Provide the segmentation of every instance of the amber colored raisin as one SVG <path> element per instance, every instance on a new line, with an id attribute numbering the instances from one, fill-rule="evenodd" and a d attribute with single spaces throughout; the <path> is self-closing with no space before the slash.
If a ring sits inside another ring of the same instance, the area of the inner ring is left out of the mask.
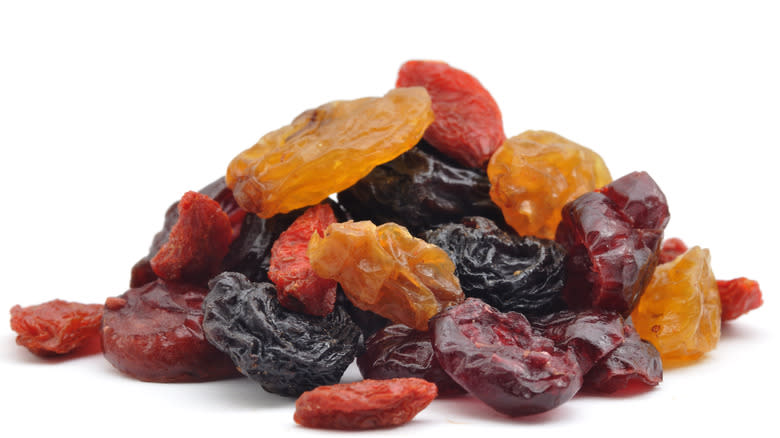
<path id="1" fill-rule="evenodd" d="M 626 323 L 624 327 L 625 341 L 596 363 L 584 377 L 583 389 L 604 393 L 612 393 L 627 387 L 631 382 L 650 387 L 658 385 L 663 380 L 663 371 L 662 362 L 658 350 L 650 343 L 641 339 L 631 324 Z"/>
<path id="2" fill-rule="evenodd" d="M 34 354 L 41 356 L 49 356 L 67 354 L 90 341 L 98 336 L 102 312 L 102 306 L 98 304 L 86 304 L 71 302 L 56 299 L 51 301 L 36 305 L 24 307 L 17 305 L 11 308 L 11 327 L 17 334 L 16 343 L 25 347 Z"/>
<path id="3" fill-rule="evenodd" d="M 202 194 L 190 191 L 184 195 L 178 205 L 179 219 L 171 230 L 168 240 L 150 262 L 152 268 L 156 275 L 163 280 L 201 283 L 220 272 L 223 258 L 227 254 L 232 237 L 233 230 L 229 218 L 221 209 L 217 202 Z"/>
<path id="4" fill-rule="evenodd" d="M 682 240 L 678 238 L 668 238 L 663 241 L 659 254 L 659 264 L 669 262 L 673 260 L 678 256 L 686 252 L 688 248 L 686 244 Z"/>
<path id="5" fill-rule="evenodd" d="M 337 280 L 351 302 L 361 309 L 372 311 L 397 323 L 401 323 L 422 331 L 427 330 L 429 318 L 448 306 L 461 302 L 464 296 L 457 278 L 454 274 L 455 266 L 443 250 L 420 239 L 414 238 L 405 228 L 393 223 L 384 224 L 378 227 L 369 221 L 355 222 L 330 224 L 323 237 L 313 233 L 309 246 L 309 256 L 312 267 L 319 276 Z"/>
<path id="6" fill-rule="evenodd" d="M 507 223 L 513 227 L 519 235 L 530 235 L 550 239 L 554 238 L 556 228 L 561 219 L 560 211 L 565 204 L 581 195 L 611 182 L 612 178 L 602 158 L 593 151 L 551 132 L 539 131 L 526 131 L 520 135 L 507 139 L 491 158 L 487 168 L 488 177 L 491 183 L 490 196 L 502 210 Z"/>
<path id="7" fill-rule="evenodd" d="M 291 124 L 265 135 L 252 147 L 239 154 L 228 166 L 226 180 L 239 204 L 245 209 L 266 218 L 318 203 L 332 194 L 348 188 L 371 171 L 376 165 L 392 160 L 415 145 L 433 120 L 430 97 L 423 87 L 391 89 L 384 97 L 332 102 L 301 114 Z"/>
<path id="8" fill-rule="evenodd" d="M 202 287 L 168 282 L 159 279 L 140 287 L 129 290 L 119 297 L 111 297 L 106 300 L 102 325 L 102 344 L 105 358 L 120 371 L 139 380 L 157 382 L 185 382 L 215 380 L 239 375 L 229 357 L 208 343 L 202 329 L 203 313 L 201 305 L 208 290 Z"/>
<path id="9" fill-rule="evenodd" d="M 742 277 L 730 280 L 718 280 L 717 282 L 722 308 L 722 321 L 733 320 L 746 313 L 759 307 L 763 304 L 762 293 L 758 283 L 745 277 Z"/>
<path id="10" fill-rule="evenodd" d="M 721 306 L 717 284 L 711 269 L 709 251 L 695 246 L 673 261 L 658 266 L 650 282 L 631 316 L 634 325 L 641 338 L 649 341 L 657 348 L 664 363 L 686 363 L 698 359 L 705 353 L 715 348 L 720 337 L 721 323 Z"/>
<path id="11" fill-rule="evenodd" d="M 431 98 L 435 119 L 425 132 L 424 139 L 434 147 L 463 165 L 476 168 L 483 167 L 506 138 L 504 131 L 501 112 L 495 100 L 476 78 L 443 62 L 414 60 L 406 62 L 399 71 L 396 87 L 422 86 L 427 90 Z"/>
<path id="12" fill-rule="evenodd" d="M 475 298 L 467 298 L 462 304 L 450 307 L 430 320 L 434 352 L 442 367 L 453 379 L 468 391 L 494 409 L 510 416 L 530 415 L 550 410 L 572 398 L 582 385 L 582 372 L 573 351 L 558 349 L 552 340 L 536 334 L 528 320 L 521 313 L 511 312 L 503 313 Z"/>
<path id="13" fill-rule="evenodd" d="M 436 385 L 418 378 L 400 378 L 385 380 L 365 380 L 351 383 L 322 386 L 302 394 L 297 400 L 295 406 L 294 421 L 302 426 L 314 428 L 350 430 L 376 429 L 401 425 L 409 422 L 435 399 L 437 394 Z"/>
<path id="14" fill-rule="evenodd" d="M 287 309 L 312 315 L 322 316 L 331 312 L 335 304 L 337 285 L 337 281 L 320 278 L 312 269 L 307 254 L 309 240 L 314 232 L 322 236 L 325 230 L 331 223 L 335 223 L 336 219 L 332 209 L 328 204 L 320 204 L 306 210 L 301 216 L 297 218 L 289 228 L 281 234 L 272 247 L 268 277 L 276 286 L 280 304 Z"/>

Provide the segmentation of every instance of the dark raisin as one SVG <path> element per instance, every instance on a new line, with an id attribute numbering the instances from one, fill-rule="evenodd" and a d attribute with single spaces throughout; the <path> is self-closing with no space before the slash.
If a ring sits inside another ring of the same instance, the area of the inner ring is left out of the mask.
<path id="1" fill-rule="evenodd" d="M 362 333 L 343 309 L 337 307 L 325 317 L 316 317 L 289 311 L 280 306 L 275 288 L 272 283 L 254 283 L 241 273 L 225 272 L 210 280 L 210 291 L 203 304 L 204 314 L 203 328 L 207 338 L 214 346 L 228 354 L 241 372 L 261 385 L 266 391 L 287 396 L 295 396 L 319 386 L 338 383 L 345 370 L 362 348 L 363 340 Z"/>

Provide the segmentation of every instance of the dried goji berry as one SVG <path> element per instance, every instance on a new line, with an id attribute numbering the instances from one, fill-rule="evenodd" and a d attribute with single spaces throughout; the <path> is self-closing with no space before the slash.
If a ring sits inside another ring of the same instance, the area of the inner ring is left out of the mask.
<path id="1" fill-rule="evenodd" d="M 98 335 L 102 313 L 102 306 L 98 304 L 86 304 L 71 302 L 56 299 L 42 304 L 25 307 L 17 305 L 11 308 L 11 327 L 17 334 L 16 343 L 25 347 L 33 353 L 40 356 L 49 356 L 69 353 Z"/>
<path id="2" fill-rule="evenodd" d="M 397 87 L 423 86 L 431 97 L 435 120 L 424 133 L 425 140 L 440 151 L 468 167 L 483 167 L 493 153 L 506 140 L 500 109 L 493 98 L 477 79 L 465 72 L 454 68 L 443 62 L 429 61 L 408 61 L 401 67 L 396 84 Z"/>
<path id="3" fill-rule="evenodd" d="M 179 281 L 201 283 L 220 272 L 223 259 L 227 253 L 232 237 L 233 230 L 230 220 L 218 203 L 205 195 L 191 191 L 184 194 L 178 205 L 179 218 L 171 230 L 168 240 L 150 262 L 153 270 L 158 277 L 167 281 Z"/>
<path id="4" fill-rule="evenodd" d="M 678 256 L 686 252 L 688 248 L 686 244 L 682 240 L 678 238 L 668 238 L 663 241 L 659 254 L 659 264 L 665 263 L 669 262 L 673 260 Z"/>
<path id="5" fill-rule="evenodd" d="M 733 320 L 746 313 L 759 307 L 763 304 L 762 295 L 759 285 L 756 281 L 743 277 L 730 280 L 717 280 L 717 284 L 721 302 L 722 312 L 721 317 L 723 321 Z"/>
<path id="6" fill-rule="evenodd" d="M 296 402 L 294 421 L 306 427 L 349 430 L 362 429 L 371 429 L 401 425 L 408 422 L 431 402 L 437 395 L 436 385 L 419 378 L 398 378 L 385 380 L 365 380 L 353 383 L 322 386 L 302 394 Z"/>
<path id="7" fill-rule="evenodd" d="M 323 316 L 333 311 L 336 297 L 337 281 L 319 277 L 312 269 L 307 252 L 309 240 L 314 232 L 318 233 L 322 237 L 326 228 L 332 223 L 337 222 L 334 213 L 329 204 L 320 204 L 306 210 L 303 215 L 296 219 L 288 229 L 281 234 L 272 247 L 268 277 L 276 286 L 280 304 L 287 309 L 316 316 Z"/>

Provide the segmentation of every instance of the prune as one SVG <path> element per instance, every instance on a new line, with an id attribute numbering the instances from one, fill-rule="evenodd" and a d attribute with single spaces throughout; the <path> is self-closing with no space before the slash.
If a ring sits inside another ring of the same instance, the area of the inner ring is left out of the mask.
<path id="1" fill-rule="evenodd" d="M 571 309 L 596 308 L 618 312 L 625 317 L 629 315 L 649 281 L 658 262 L 658 253 L 669 214 L 665 196 L 652 178 L 646 172 L 635 172 L 620 178 L 597 192 L 590 192 L 565 205 L 562 211 L 563 218 L 556 232 L 556 240 L 569 252 L 566 261 L 567 280 L 562 293 L 564 299 Z"/>
<path id="2" fill-rule="evenodd" d="M 415 378 L 400 378 L 387 380 L 366 380 L 345 384 L 338 384 L 330 386 L 322 386 L 301 395 L 296 402 L 294 421 L 302 426 L 316 428 L 350 430 L 363 430 L 397 426 L 408 422 L 436 398 L 436 386 L 424 380 Z"/>
<path id="3" fill-rule="evenodd" d="M 717 284 L 710 266 L 710 255 L 708 250 L 695 246 L 673 261 L 658 266 L 638 304 L 630 316 L 640 337 L 652 343 L 658 350 L 664 363 L 688 363 L 700 358 L 703 354 L 715 348 L 720 336 L 721 322 L 721 306 Z"/>
<path id="4" fill-rule="evenodd" d="M 201 283 L 220 272 L 222 261 L 228 250 L 232 235 L 230 219 L 221 209 L 218 203 L 207 196 L 196 192 L 186 192 L 177 206 L 179 218 L 171 230 L 167 241 L 150 261 L 150 265 L 155 274 L 163 280 L 193 283 Z"/>
<path id="5" fill-rule="evenodd" d="M 384 97 L 332 102 L 302 113 L 291 124 L 263 136 L 257 144 L 239 154 L 228 166 L 226 180 L 239 204 L 245 209 L 266 218 L 318 203 L 333 193 L 346 189 L 366 175 L 377 165 L 391 160 L 414 146 L 422 137 L 425 130 L 434 120 L 430 98 L 423 87 L 391 89 Z"/>
<path id="6" fill-rule="evenodd" d="M 406 227 L 413 233 L 417 234 L 438 224 L 457 221 L 464 216 L 483 216 L 503 223 L 502 211 L 489 199 L 490 184 L 484 171 L 464 168 L 451 162 L 423 141 L 415 147 L 392 161 L 378 166 L 354 185 L 338 194 L 338 199 L 356 220 L 370 220 L 377 224 L 393 222 Z"/>
<path id="7" fill-rule="evenodd" d="M 399 87 L 424 86 L 431 98 L 435 119 L 425 132 L 424 137 L 434 147 L 466 166 L 476 168 L 483 167 L 493 153 L 506 139 L 500 109 L 493 98 L 477 79 L 465 72 L 454 68 L 442 62 L 432 61 L 408 61 L 401 67 L 396 84 Z"/>
<path id="8" fill-rule="evenodd" d="M 99 336 L 100 323 L 102 314 L 102 306 L 98 304 L 86 304 L 71 302 L 56 299 L 41 304 L 24 307 L 17 305 L 11 308 L 11 327 L 17 334 L 16 343 L 26 348 L 31 352 L 42 357 L 67 354 Z"/>
<path id="9" fill-rule="evenodd" d="M 402 324 L 395 324 L 386 327 L 377 332 L 366 341 L 364 353 L 357 357 L 357 365 L 364 379 L 384 379 L 414 377 L 423 379 L 437 385 L 439 396 L 448 396 L 460 394 L 466 392 L 441 367 L 433 352 L 431 337 L 429 332 L 417 331 Z"/>
<path id="10" fill-rule="evenodd" d="M 552 239 L 561 218 L 560 210 L 565 204 L 581 195 L 611 182 L 611 176 L 602 158 L 593 151 L 551 132 L 539 131 L 528 131 L 506 140 L 492 156 L 486 170 L 491 184 L 490 197 L 502 210 L 506 221 L 520 234 Z"/>
<path id="11" fill-rule="evenodd" d="M 306 210 L 301 216 L 296 219 L 288 229 L 281 234 L 272 247 L 268 277 L 276 285 L 280 304 L 287 309 L 312 315 L 322 316 L 331 312 L 335 304 L 337 285 L 337 281 L 320 278 L 312 269 L 307 254 L 309 241 L 313 233 L 318 233 L 321 237 L 329 224 L 337 222 L 334 213 L 329 204 L 320 204 Z"/>
<path id="12" fill-rule="evenodd" d="M 624 332 L 625 339 L 622 344 L 613 350 L 595 364 L 584 378 L 583 389 L 596 392 L 611 393 L 627 387 L 630 382 L 637 382 L 647 386 L 656 386 L 662 381 L 663 375 L 662 362 L 658 350 L 650 343 L 641 339 L 631 324 L 625 323 Z"/>
<path id="13" fill-rule="evenodd" d="M 337 307 L 325 317 L 317 317 L 289 311 L 280 306 L 275 288 L 271 283 L 253 283 L 240 273 L 225 272 L 210 280 L 210 291 L 203 303 L 204 317 L 203 328 L 209 342 L 229 355 L 239 371 L 261 385 L 266 391 L 287 396 L 296 396 L 317 386 L 337 383 L 347 367 L 357 355 L 363 344 L 362 333 L 343 309 Z"/>
<path id="14" fill-rule="evenodd" d="M 539 334 L 554 341 L 557 347 L 564 350 L 571 349 L 576 356 L 583 374 L 587 374 L 594 364 L 623 343 L 625 339 L 624 330 L 624 320 L 619 314 L 612 312 L 593 310 L 579 312 L 561 311 L 531 320 L 532 324 Z"/>
<path id="15" fill-rule="evenodd" d="M 514 312 L 503 313 L 475 298 L 467 298 L 464 303 L 448 308 L 430 320 L 434 352 L 441 365 L 452 378 L 472 394 L 499 412 L 512 416 L 536 414 L 552 409 L 572 398 L 582 385 L 582 372 L 573 352 L 556 348 L 552 340 L 535 334 L 530 323 L 522 314 Z"/>
<path id="16" fill-rule="evenodd" d="M 718 280 L 717 282 L 721 303 L 723 321 L 733 320 L 746 313 L 759 307 L 763 304 L 761 289 L 756 281 L 742 277 L 731 280 Z"/>
<path id="17" fill-rule="evenodd" d="M 330 224 L 323 237 L 313 233 L 309 246 L 309 258 L 313 269 L 321 277 L 337 280 L 351 302 L 361 309 L 372 311 L 397 323 L 401 323 L 422 331 L 428 330 L 428 319 L 444 308 L 462 301 L 464 297 L 457 278 L 454 274 L 455 266 L 444 251 L 410 235 L 406 229 L 394 223 L 384 224 L 378 227 L 368 221 L 350 222 Z"/>
<path id="18" fill-rule="evenodd" d="M 166 210 L 163 228 L 153 238 L 148 254 L 137 262 L 133 267 L 131 273 L 130 287 L 135 288 L 157 279 L 150 265 L 150 261 L 167 241 L 171 230 L 178 220 L 178 200 Z M 240 208 L 233 197 L 232 192 L 226 185 L 224 177 L 221 177 L 199 191 L 199 193 L 206 195 L 218 203 L 223 212 L 228 215 L 232 229 L 232 236 L 231 240 L 237 237 L 241 229 L 241 225 L 247 212 Z"/>
<path id="19" fill-rule="evenodd" d="M 206 341 L 201 325 L 203 318 L 201 306 L 207 290 L 199 286 L 168 282 L 159 279 L 142 287 L 130 289 L 119 297 L 107 298 L 103 312 L 102 329 L 102 345 L 105 358 L 121 372 L 143 381 L 162 382 L 187 382 L 216 380 L 239 375 L 229 358 Z"/>
<path id="20" fill-rule="evenodd" d="M 478 298 L 502 311 L 514 311 L 526 314 L 545 314 L 564 307 L 560 294 L 565 278 L 564 263 L 566 252 L 560 245 L 550 240 L 507 233 L 490 220 L 482 217 L 465 217 L 460 222 L 442 225 L 421 235 L 422 239 L 445 250 L 455 264 L 457 276 L 465 295 Z"/>

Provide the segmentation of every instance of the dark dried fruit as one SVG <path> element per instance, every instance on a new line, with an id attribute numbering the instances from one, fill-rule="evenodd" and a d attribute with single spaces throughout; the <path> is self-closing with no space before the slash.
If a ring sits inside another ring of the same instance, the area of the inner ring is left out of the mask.
<path id="1" fill-rule="evenodd" d="M 106 300 L 102 325 L 102 343 L 105 358 L 120 371 L 139 380 L 157 382 L 188 382 L 215 380 L 239 375 L 229 358 L 206 341 L 201 325 L 203 318 L 201 305 L 207 290 L 198 286 L 166 282 L 158 279 L 141 287 L 129 290 L 119 297 L 111 297 Z"/>
<path id="2" fill-rule="evenodd" d="M 391 222 L 407 227 L 414 235 L 439 224 L 456 221 L 465 216 L 484 216 L 503 224 L 503 216 L 500 210 L 489 197 L 490 185 L 484 170 L 463 168 L 451 162 L 424 142 L 420 142 L 417 146 L 392 161 L 378 166 L 368 175 L 346 190 L 338 193 L 338 199 L 356 220 L 370 220 L 376 224 Z"/>
<path id="3" fill-rule="evenodd" d="M 281 234 L 272 247 L 268 278 L 276 285 L 280 304 L 287 309 L 316 316 L 325 316 L 333 310 L 335 303 L 337 287 L 337 281 L 320 278 L 312 269 L 307 253 L 309 240 L 314 232 L 323 237 L 325 229 L 332 223 L 337 221 L 329 204 L 320 204 L 306 210 L 301 216 L 297 218 L 289 228 Z"/>
<path id="4" fill-rule="evenodd" d="M 512 312 L 502 313 L 477 299 L 468 298 L 464 303 L 448 308 L 431 320 L 433 347 L 440 364 L 451 377 L 468 391 L 497 411 L 512 416 L 536 414 L 552 409 L 572 398 L 582 385 L 582 373 L 573 352 L 558 349 L 551 340 L 535 334 L 530 323 L 522 314 Z"/>
<path id="5" fill-rule="evenodd" d="M 436 398 L 436 386 L 424 380 L 413 378 L 403 378 L 386 380 L 365 380 L 353 383 L 319 387 L 311 391 L 303 393 L 296 402 L 294 421 L 302 426 L 316 428 L 348 430 L 361 430 L 397 426 L 408 422 Z"/>
<path id="6" fill-rule="evenodd" d="M 424 86 L 430 95 L 435 119 L 425 132 L 424 136 L 425 140 L 442 152 L 456 160 L 463 165 L 476 168 L 483 167 L 493 153 L 505 140 L 502 118 L 498 105 L 490 94 L 477 79 L 465 72 L 454 68 L 442 62 L 432 61 L 408 61 L 399 70 L 396 87 Z"/>
<path id="7" fill-rule="evenodd" d="M 611 393 L 623 389 L 633 382 L 648 386 L 656 386 L 661 382 L 663 377 L 662 362 L 658 350 L 650 343 L 641 339 L 633 326 L 627 323 L 624 327 L 625 341 L 595 364 L 593 368 L 585 375 L 583 389 L 605 393 Z"/>
<path id="8" fill-rule="evenodd" d="M 102 314 L 102 306 L 98 304 L 86 304 L 71 302 L 56 299 L 51 301 L 36 305 L 24 307 L 17 305 L 11 308 L 11 327 L 17 334 L 16 343 L 27 348 L 31 352 L 40 356 L 49 356 L 67 354 L 99 336 L 100 322 Z"/>
<path id="9" fill-rule="evenodd" d="M 456 223 L 442 225 L 421 235 L 424 240 L 445 250 L 456 265 L 456 275 L 466 296 L 478 298 L 502 311 L 514 311 L 526 314 L 545 314 L 564 307 L 560 294 L 565 278 L 564 262 L 566 254 L 564 249 L 554 241 L 527 236 L 523 237 L 508 233 L 498 227 L 494 222 L 482 217 L 467 217 Z"/>
<path id="10" fill-rule="evenodd" d="M 367 379 L 384 379 L 414 377 L 423 379 L 437 385 L 439 395 L 446 396 L 461 394 L 465 392 L 441 367 L 433 352 L 430 333 L 418 331 L 401 324 L 395 324 L 386 327 L 376 333 L 367 340 L 365 346 L 365 352 L 357 358 L 357 364 L 363 377 Z"/>
<path id="11" fill-rule="evenodd" d="M 167 241 L 150 261 L 151 268 L 158 277 L 167 281 L 202 283 L 220 272 L 223 258 L 227 254 L 232 235 L 230 219 L 221 209 L 218 203 L 207 196 L 196 192 L 186 192 L 177 206 L 179 218 L 171 230 Z"/>
<path id="12" fill-rule="evenodd" d="M 721 302 L 722 312 L 721 316 L 723 321 L 733 320 L 746 313 L 759 307 L 763 304 L 761 289 L 756 281 L 742 277 L 731 280 L 718 280 L 717 284 Z"/>
<path id="13" fill-rule="evenodd" d="M 664 229 L 670 218 L 665 196 L 652 178 L 646 172 L 635 172 L 624 176 L 596 192 L 587 193 L 565 205 L 562 211 L 562 220 L 557 230 L 555 240 L 564 246 L 568 252 L 566 264 L 567 281 L 563 291 L 564 300 L 572 309 L 585 309 L 594 308 L 615 311 L 626 317 L 635 306 L 655 270 Z"/>
<path id="14" fill-rule="evenodd" d="M 373 334 L 392 323 L 393 322 L 371 311 L 361 309 L 354 305 L 346 296 L 340 288 L 337 289 L 336 305 L 344 308 L 354 322 L 362 331 L 364 339 L 368 339 Z"/>
<path id="15" fill-rule="evenodd" d="M 343 309 L 337 307 L 325 317 L 316 317 L 289 311 L 280 306 L 274 286 L 269 283 L 253 283 L 240 273 L 225 272 L 210 280 L 210 291 L 203 304 L 204 316 L 203 328 L 209 342 L 229 355 L 240 371 L 261 385 L 266 391 L 287 396 L 296 396 L 317 386 L 337 383 L 362 346 L 363 340 L 362 333 Z"/>

